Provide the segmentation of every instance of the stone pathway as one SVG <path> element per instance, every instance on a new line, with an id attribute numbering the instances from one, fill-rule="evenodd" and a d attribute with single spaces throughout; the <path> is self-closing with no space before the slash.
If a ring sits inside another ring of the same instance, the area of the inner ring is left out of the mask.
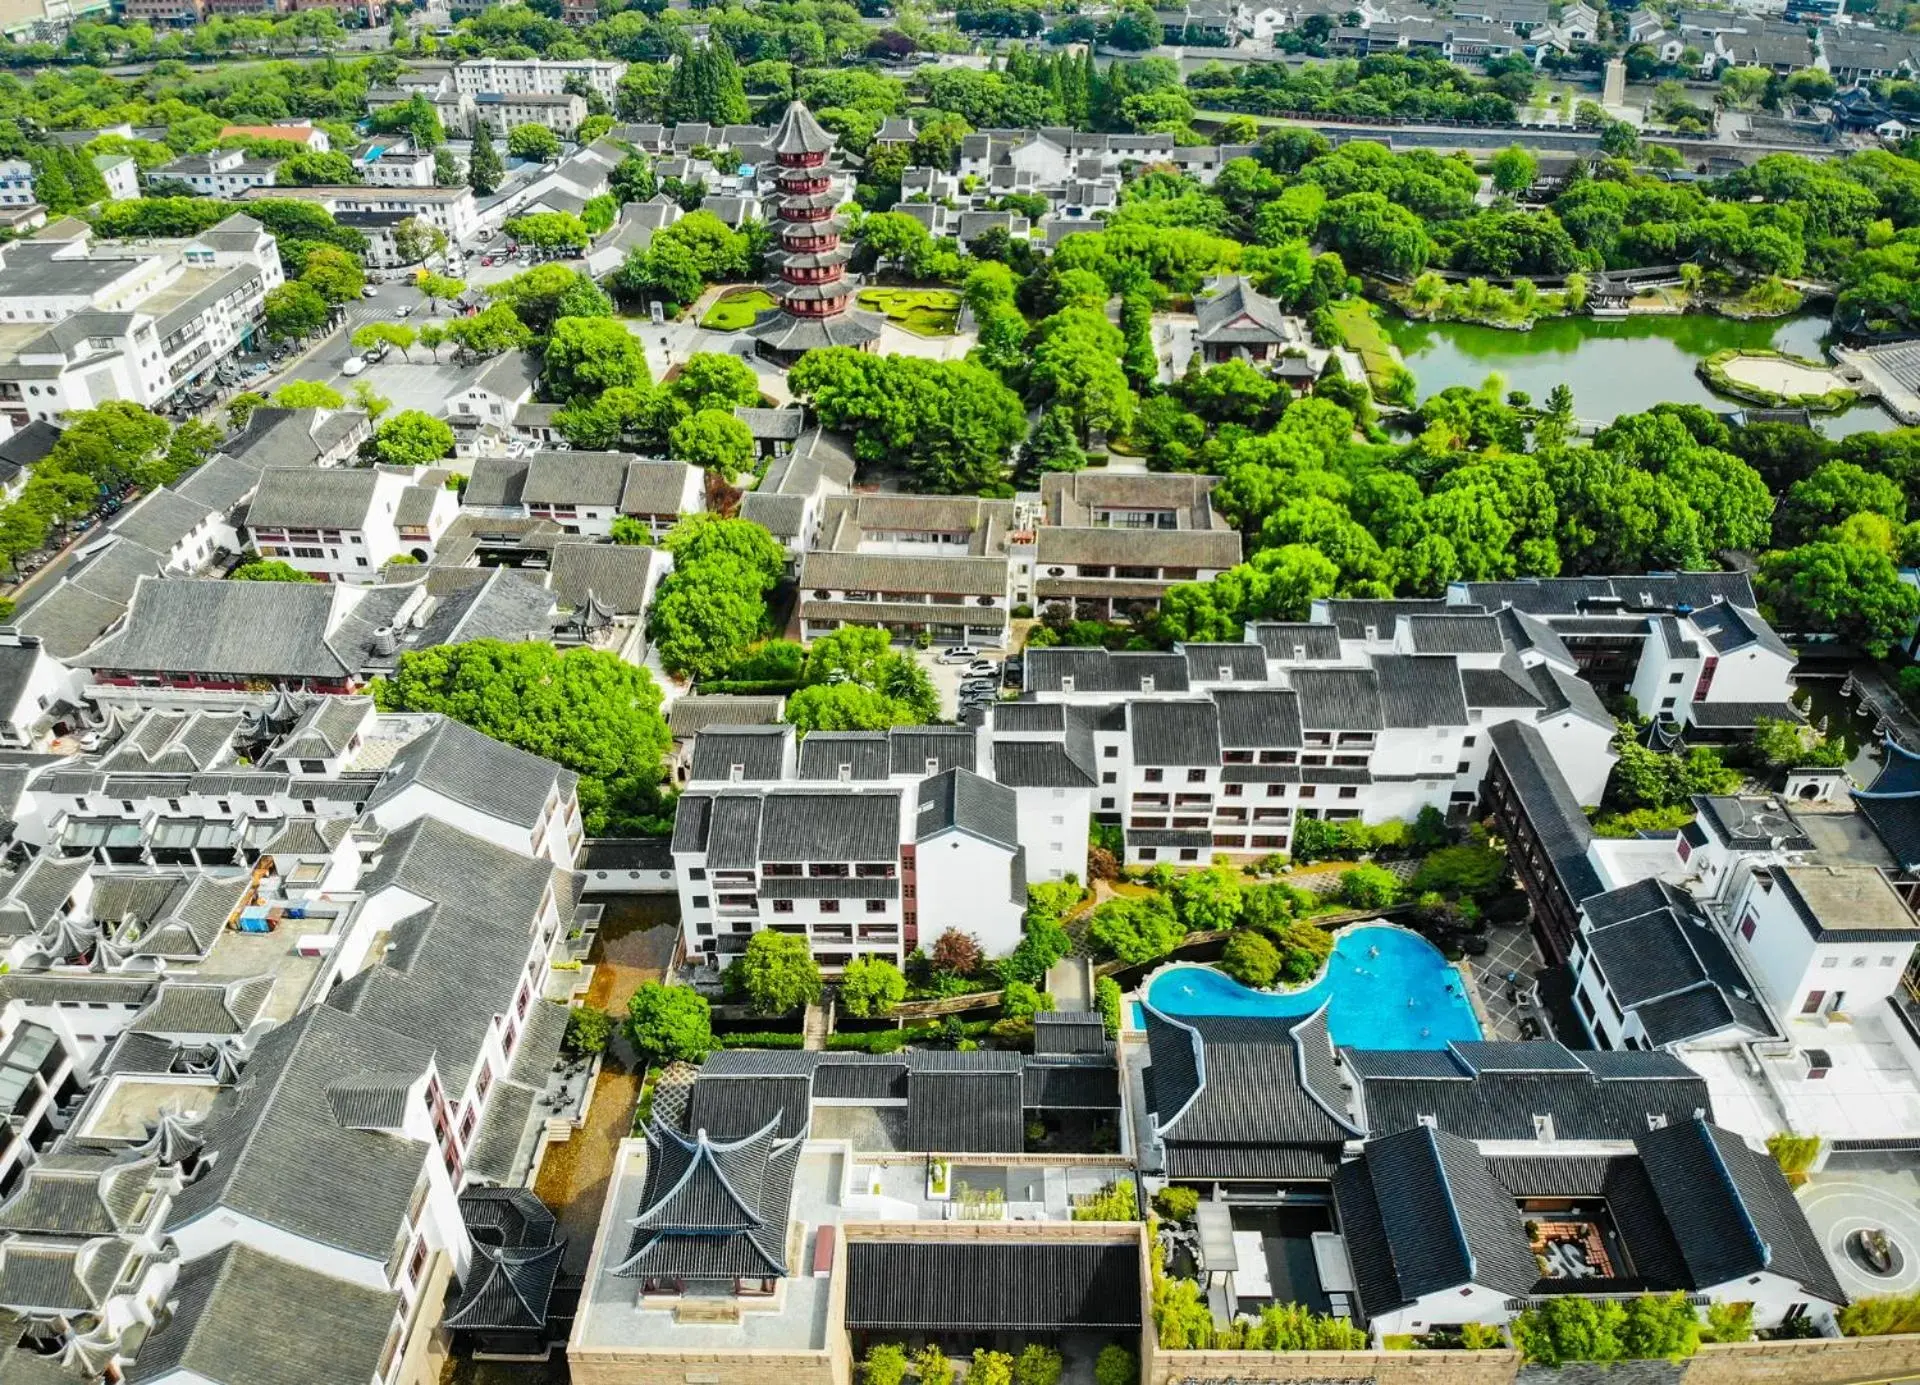
<path id="1" fill-rule="evenodd" d="M 823 1005 L 816 1003 L 807 1007 L 803 1023 L 803 1048 L 810 1051 L 821 1051 L 825 1050 L 829 1029 L 827 1011 Z"/>
<path id="2" fill-rule="evenodd" d="M 1045 989 L 1054 997 L 1056 1008 L 1063 1011 L 1085 1011 L 1093 1008 L 1088 958 L 1070 955 L 1057 962 L 1048 972 L 1045 979 Z"/>

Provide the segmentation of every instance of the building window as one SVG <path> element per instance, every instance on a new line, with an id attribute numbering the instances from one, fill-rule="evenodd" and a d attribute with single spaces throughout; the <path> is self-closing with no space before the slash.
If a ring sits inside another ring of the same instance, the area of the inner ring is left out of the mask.
<path id="1" fill-rule="evenodd" d="M 776 914 L 790 914 L 794 912 L 794 902 L 789 899 L 777 899 L 772 902 L 772 912 Z"/>
<path id="2" fill-rule="evenodd" d="M 700 881 L 706 879 L 706 872 L 704 868 L 698 867 L 690 867 L 688 871 L 689 880 Z"/>
<path id="3" fill-rule="evenodd" d="M 1187 770 L 1187 783 L 1205 783 L 1207 778 L 1207 770 L 1200 768 Z"/>
<path id="4" fill-rule="evenodd" d="M 1145 781 L 1151 783 L 1158 783 L 1163 781 L 1164 775 L 1162 770 L 1157 768 L 1150 768 L 1144 771 Z"/>
<path id="5" fill-rule="evenodd" d="M 1343 786 L 1338 789 L 1338 797 L 1342 799 L 1349 799 L 1356 798 L 1358 793 L 1357 787 L 1351 786 Z"/>
<path id="6" fill-rule="evenodd" d="M 691 897 L 692 908 L 701 909 L 709 908 L 711 903 L 710 896 L 705 895 L 696 895 Z"/>
<path id="7" fill-rule="evenodd" d="M 840 901 L 835 899 L 822 899 L 818 906 L 820 914 L 838 914 L 840 910 Z"/>
<path id="8" fill-rule="evenodd" d="M 886 911 L 887 903 L 884 899 L 873 899 L 866 901 L 866 912 L 873 914 L 881 914 Z"/>
<path id="9" fill-rule="evenodd" d="M 1742 919 L 1739 929 L 1741 937 L 1747 941 L 1751 941 L 1755 934 L 1757 924 L 1754 916 L 1750 912 Z"/>

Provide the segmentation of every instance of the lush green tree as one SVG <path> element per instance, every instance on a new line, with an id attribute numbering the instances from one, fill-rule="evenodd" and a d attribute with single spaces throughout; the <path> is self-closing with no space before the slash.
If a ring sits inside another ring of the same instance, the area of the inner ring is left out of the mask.
<path id="1" fill-rule="evenodd" d="M 244 563 L 229 574 L 229 580 L 271 582 L 313 582 L 315 578 L 278 559 L 263 559 L 255 557 Z"/>
<path id="2" fill-rule="evenodd" d="M 374 451 L 381 462 L 397 465 L 418 466 L 427 465 L 453 454 L 455 439 L 450 426 L 442 420 L 418 410 L 402 410 L 381 422 L 373 438 Z"/>
<path id="3" fill-rule="evenodd" d="M 538 335 L 551 332 L 556 321 L 565 318 L 612 318 L 613 304 L 590 276 L 566 263 L 539 264 L 486 289 L 490 300 L 509 304 L 523 323 Z"/>
<path id="4" fill-rule="evenodd" d="M 1047 408 L 1022 447 L 1020 458 L 1020 469 L 1029 475 L 1055 471 L 1077 471 L 1086 467 L 1088 459 L 1076 436 L 1074 424 L 1066 411 L 1058 408 Z"/>
<path id="5" fill-rule="evenodd" d="M 1118 1344 L 1110 1344 L 1101 1349 L 1095 1364 L 1095 1385 L 1133 1385 L 1137 1381 L 1139 1369 L 1138 1362 L 1133 1352 Z"/>
<path id="6" fill-rule="evenodd" d="M 265 295 L 263 325 L 268 336 L 277 340 L 305 340 L 326 326 L 330 316 L 328 300 L 310 285 L 300 282 L 279 284 Z"/>
<path id="7" fill-rule="evenodd" d="M 629 997 L 627 1031 L 636 1050 L 653 1062 L 700 1062 L 713 1048 L 709 1002 L 692 987 L 645 982 Z"/>
<path id="8" fill-rule="evenodd" d="M 355 184 L 361 181 L 352 159 L 344 152 L 303 151 L 283 160 L 276 168 L 276 183 L 283 186 L 331 186 Z"/>
<path id="9" fill-rule="evenodd" d="M 1371 864 L 1362 864 L 1342 873 L 1339 882 L 1339 894 L 1342 901 L 1357 909 L 1372 909 L 1385 908 L 1396 902 L 1402 891 L 1397 877 L 1383 867 Z"/>
<path id="10" fill-rule="evenodd" d="M 543 389 L 550 397 L 565 402 L 583 396 L 594 396 L 613 388 L 634 389 L 649 387 L 651 379 L 642 344 L 622 320 L 609 317 L 562 317 L 555 322 L 544 353 Z"/>
<path id="11" fill-rule="evenodd" d="M 869 1347 L 861 1366 L 864 1385 L 905 1385 L 908 1361 L 904 1347 L 893 1343 L 876 1343 Z"/>
<path id="12" fill-rule="evenodd" d="M 768 929 L 755 933 L 744 952 L 726 971 L 730 989 L 744 998 L 756 1013 L 771 1016 L 784 1015 L 818 1001 L 822 991 L 821 972 L 804 938 Z"/>
<path id="13" fill-rule="evenodd" d="M 803 736 L 815 730 L 840 731 L 885 729 L 893 726 L 919 724 L 922 719 L 909 705 L 875 689 L 856 684 L 821 684 L 801 688 L 788 697 L 784 717 Z"/>
<path id="14" fill-rule="evenodd" d="M 1418 214 L 1376 192 L 1358 192 L 1329 202 L 1321 216 L 1321 234 L 1349 268 L 1371 270 L 1404 278 L 1415 277 L 1424 269 L 1432 252 L 1432 242 Z"/>
<path id="15" fill-rule="evenodd" d="M 838 987 L 839 1001 L 848 1013 L 858 1018 L 881 1018 L 889 1015 L 906 996 L 907 985 L 905 975 L 892 963 L 879 957 L 858 957 L 844 967 Z"/>
<path id="16" fill-rule="evenodd" d="M 1227 867 L 1216 866 L 1203 870 L 1188 872 L 1177 879 L 1172 890 L 1175 909 L 1183 925 L 1191 931 L 1217 931 L 1233 928 L 1240 920 L 1243 908 L 1242 889 L 1238 873 Z"/>
<path id="17" fill-rule="evenodd" d="M 524 347 L 532 340 L 532 333 L 519 319 L 510 306 L 504 303 L 496 303 L 471 316 L 455 318 L 445 328 L 447 338 L 456 344 L 461 354 L 474 358 L 487 358 Z"/>
<path id="18" fill-rule="evenodd" d="M 1538 169 L 1537 161 L 1532 154 L 1518 145 L 1511 145 L 1495 154 L 1490 162 L 1491 181 L 1495 190 L 1511 196 L 1526 191 L 1534 182 Z"/>
<path id="19" fill-rule="evenodd" d="M 764 591 L 780 578 L 786 563 L 786 553 L 764 527 L 747 520 L 728 518 L 707 511 L 684 516 L 668 533 L 663 543 L 680 568 L 698 565 L 723 557 L 740 563 Z"/>
<path id="20" fill-rule="evenodd" d="M 604 1052 L 614 1032 L 615 1022 L 608 1012 L 595 1006 L 583 1005 L 572 1006 L 568 1012 L 565 1031 L 562 1040 L 562 1053 L 575 1058 L 589 1058 Z"/>
<path id="21" fill-rule="evenodd" d="M 592 835 L 625 834 L 657 827 L 664 754 L 671 740 L 661 713 L 661 692 L 646 671 L 604 651 L 579 647 L 562 652 L 543 642 L 513 643 L 484 639 L 405 652 L 393 677 L 376 683 L 376 697 L 387 710 L 441 712 L 498 740 L 552 760 L 579 774 L 578 794 L 586 830 Z"/>
<path id="22" fill-rule="evenodd" d="M 707 122 L 716 125 L 745 123 L 751 116 L 742 79 L 734 59 L 734 51 L 726 42 L 711 42 L 683 53 L 671 76 L 665 96 L 664 119 L 671 121 Z"/>
<path id="23" fill-rule="evenodd" d="M 467 176 L 469 185 L 477 197 L 490 196 L 495 192 L 504 176 L 504 166 L 485 121 L 476 121 L 467 164 Z"/>
<path id="24" fill-rule="evenodd" d="M 550 130 L 540 125 L 526 124 L 514 127 L 507 133 L 507 150 L 511 156 L 542 163 L 551 162 L 559 157 L 561 150 L 559 138 Z"/>
<path id="25" fill-rule="evenodd" d="M 697 352 L 688 357 L 669 387 L 674 398 L 691 412 L 707 409 L 731 410 L 735 408 L 758 406 L 761 396 L 759 377 L 746 362 L 735 356 L 717 352 Z"/>
<path id="26" fill-rule="evenodd" d="M 1752 744 L 1756 761 L 1772 770 L 1814 765 L 1844 765 L 1850 757 L 1844 740 L 1826 738 L 1810 727 L 1791 720 L 1761 717 L 1755 719 Z"/>
<path id="27" fill-rule="evenodd" d="M 1907 500 L 1900 484 L 1884 475 L 1873 473 L 1851 462 L 1835 460 L 1824 463 L 1788 489 L 1779 522 L 1782 537 L 1789 541 L 1811 539 L 1855 514 L 1866 512 L 1880 514 L 1897 524 L 1905 519 Z"/>
<path id="28" fill-rule="evenodd" d="M 874 356 L 848 348 L 827 348 L 807 352 L 789 374 L 788 385 L 796 396 L 811 403 L 825 426 L 853 432 L 858 460 L 905 462 L 919 488 L 938 493 L 968 493 L 1004 487 L 1007 456 L 1026 431 L 1025 412 L 1018 398 L 993 373 L 971 361 L 933 361 L 907 356 Z"/>
<path id="29" fill-rule="evenodd" d="M 1155 895 L 1142 898 L 1116 898 L 1101 904 L 1090 917 L 1086 937 L 1099 951 L 1130 964 L 1144 963 L 1165 955 L 1181 942 L 1187 931 L 1175 915 L 1172 905 L 1163 896 Z"/>
<path id="30" fill-rule="evenodd" d="M 445 275 L 423 272 L 415 276 L 415 287 L 428 301 L 430 312 L 439 302 L 457 300 L 467 288 L 465 281 Z"/>
<path id="31" fill-rule="evenodd" d="M 1450 896 L 1480 897 L 1493 893 L 1506 878 L 1506 860 L 1503 854 L 1483 845 L 1466 844 L 1440 848 L 1429 855 L 1422 863 L 1409 888 L 1413 894 L 1436 892 Z"/>
<path id="32" fill-rule="evenodd" d="M 280 408 L 311 408 L 338 409 L 346 406 L 346 398 L 324 382 L 295 380 L 280 387 L 272 397 L 273 404 Z"/>
<path id="33" fill-rule="evenodd" d="M 1833 633 L 1855 641 L 1874 658 L 1882 658 L 1910 635 L 1920 614 L 1920 592 L 1900 580 L 1897 567 L 1885 553 L 1855 545 L 1823 541 L 1768 555 L 1761 562 L 1759 588 L 1781 623 L 1792 629 Z"/>
<path id="34" fill-rule="evenodd" d="M 592 238 L 579 217 L 567 212 L 533 212 L 510 218 L 503 229 L 518 242 L 548 253 L 564 250 L 585 251 Z"/>
<path id="35" fill-rule="evenodd" d="M 754 439 L 747 425 L 727 411 L 709 408 L 694 413 L 673 426 L 670 432 L 670 455 L 689 464 L 713 471 L 730 480 L 741 471 L 752 469 L 755 451 Z"/>
<path id="36" fill-rule="evenodd" d="M 1021 1350 L 1013 1365 L 1013 1385 L 1058 1385 L 1064 1372 L 1064 1361 L 1059 1351 L 1040 1343 L 1030 1343 Z"/>
<path id="37" fill-rule="evenodd" d="M 1243 984 L 1262 989 L 1272 986 L 1280 973 L 1281 959 L 1279 951 L 1267 937 L 1255 932 L 1241 931 L 1229 938 L 1221 959 L 1221 969 Z"/>
<path id="38" fill-rule="evenodd" d="M 333 245 L 316 245 L 308 251 L 299 282 L 311 288 L 329 303 L 341 304 L 359 299 L 366 282 L 364 271 L 358 259 L 347 251 Z"/>

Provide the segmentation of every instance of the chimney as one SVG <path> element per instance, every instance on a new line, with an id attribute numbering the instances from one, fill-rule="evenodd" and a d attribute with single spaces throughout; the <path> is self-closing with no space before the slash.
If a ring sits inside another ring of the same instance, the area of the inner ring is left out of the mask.
<path id="1" fill-rule="evenodd" d="M 379 656 L 390 656 L 396 653 L 398 648 L 398 638 L 393 626 L 383 625 L 374 630 L 372 638 L 372 652 Z"/>

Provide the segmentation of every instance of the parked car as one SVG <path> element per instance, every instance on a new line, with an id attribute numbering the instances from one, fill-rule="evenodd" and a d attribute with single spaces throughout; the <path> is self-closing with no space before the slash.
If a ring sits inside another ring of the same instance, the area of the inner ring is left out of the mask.
<path id="1" fill-rule="evenodd" d="M 348 359 L 342 367 L 341 373 L 345 376 L 352 377 L 365 371 L 367 363 L 363 357 L 355 356 Z"/>
<path id="2" fill-rule="evenodd" d="M 960 685 L 960 691 L 962 695 L 996 696 L 998 691 L 998 685 L 991 680 L 967 680 Z"/>
<path id="3" fill-rule="evenodd" d="M 378 296 L 378 290 L 376 286 L 371 284 L 363 285 L 361 292 L 362 298 L 371 299 Z"/>
<path id="4" fill-rule="evenodd" d="M 979 657 L 979 651 L 975 648 L 969 646 L 961 645 L 946 648 L 940 655 L 940 662 L 950 664 L 967 664 Z"/>
<path id="5" fill-rule="evenodd" d="M 395 309 L 395 316 L 398 318 L 407 318 L 414 312 L 414 305 L 409 303 L 402 303 Z"/>
<path id="6" fill-rule="evenodd" d="M 982 658 L 971 661 L 964 671 L 965 676 L 972 678 L 993 678 L 997 673 L 996 665 L 990 660 Z"/>

